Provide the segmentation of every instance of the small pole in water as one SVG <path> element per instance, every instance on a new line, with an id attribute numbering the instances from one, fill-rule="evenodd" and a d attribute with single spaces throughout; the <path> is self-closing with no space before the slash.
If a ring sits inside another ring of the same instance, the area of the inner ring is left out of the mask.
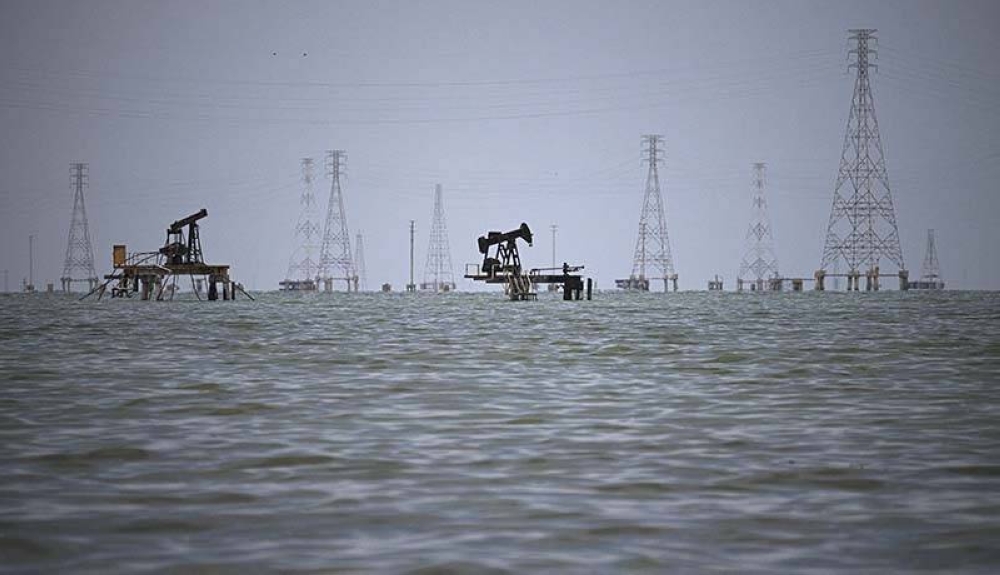
<path id="1" fill-rule="evenodd" d="M 409 283 L 407 286 L 407 292 L 416 292 L 416 287 L 414 281 L 414 243 L 415 221 L 410 219 L 410 279 Z"/>
<path id="2" fill-rule="evenodd" d="M 34 291 L 33 274 L 33 243 L 34 235 L 29 234 L 29 270 L 28 291 Z"/>

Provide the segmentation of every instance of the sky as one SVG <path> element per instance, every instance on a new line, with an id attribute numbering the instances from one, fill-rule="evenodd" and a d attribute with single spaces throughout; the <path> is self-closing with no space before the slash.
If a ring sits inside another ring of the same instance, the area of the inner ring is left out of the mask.
<path id="1" fill-rule="evenodd" d="M 351 237 L 363 232 L 369 288 L 387 282 L 400 290 L 408 279 L 409 220 L 416 220 L 416 281 L 423 275 L 436 184 L 441 184 L 458 289 L 476 289 L 460 277 L 466 264 L 481 261 L 474 240 L 489 230 L 509 230 L 526 221 L 536 232 L 534 246 L 521 251 L 527 267 L 547 266 L 551 257 L 550 224 L 558 224 L 557 260 L 582 265 L 603 289 L 631 271 L 646 173 L 639 159 L 642 134 L 663 134 L 665 157 L 660 176 L 672 251 L 681 289 L 701 289 L 717 273 L 733 288 L 749 223 L 752 163 L 767 162 L 766 190 L 780 270 L 788 277 L 810 277 L 820 264 L 853 88 L 848 62 L 848 28 L 878 28 L 878 70 L 871 80 L 905 261 L 912 277 L 919 276 L 928 228 L 934 228 L 943 277 L 953 289 L 1000 289 L 998 165 L 1000 161 L 1000 3 L 991 1 L 775 2 L 398 1 L 2 1 L 0 9 L 0 262 L 14 291 L 28 274 L 28 235 L 35 235 L 35 283 L 57 282 L 62 273 L 73 199 L 68 177 L 71 162 L 89 163 L 87 209 L 98 274 L 110 271 L 112 244 L 124 243 L 133 251 L 151 251 L 163 244 L 167 224 L 205 207 L 202 240 L 207 262 L 232 264 L 233 277 L 253 289 L 275 289 L 288 270 L 301 196 L 300 159 L 346 149 L 345 206 Z M 320 177 L 314 189 L 325 213 L 330 180 Z"/>

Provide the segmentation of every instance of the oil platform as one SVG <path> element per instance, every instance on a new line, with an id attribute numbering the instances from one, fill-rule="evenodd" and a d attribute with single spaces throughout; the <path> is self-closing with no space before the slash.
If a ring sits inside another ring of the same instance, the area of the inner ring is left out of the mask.
<path id="1" fill-rule="evenodd" d="M 238 291 L 250 299 L 255 299 L 229 277 L 229 265 L 205 264 L 200 238 L 199 221 L 208 215 L 206 208 L 200 211 L 170 224 L 166 231 L 167 236 L 164 246 L 157 251 L 128 253 L 125 245 L 113 245 L 113 273 L 104 276 L 106 281 L 83 297 L 96 293 L 99 301 L 110 286 L 111 298 L 131 298 L 137 296 L 142 300 L 156 300 L 171 299 L 178 290 L 177 281 L 179 277 L 186 276 L 190 279 L 192 290 L 200 301 L 207 285 L 206 298 L 211 301 L 220 299 L 220 285 L 222 300 L 235 300 Z"/>
<path id="2" fill-rule="evenodd" d="M 583 265 L 574 266 L 564 263 L 561 268 L 538 268 L 525 271 L 522 266 L 517 244 L 517 240 L 524 240 L 530 247 L 533 242 L 533 235 L 527 223 L 522 223 L 517 229 L 506 232 L 492 231 L 478 238 L 478 249 L 484 257 L 482 264 L 467 264 L 465 278 L 490 284 L 499 284 L 504 286 L 504 291 L 511 301 L 528 301 L 537 299 L 536 284 L 562 284 L 563 301 L 582 300 L 584 289 L 584 279 L 575 272 L 585 269 Z M 592 299 L 592 279 L 586 278 L 586 300 Z"/>

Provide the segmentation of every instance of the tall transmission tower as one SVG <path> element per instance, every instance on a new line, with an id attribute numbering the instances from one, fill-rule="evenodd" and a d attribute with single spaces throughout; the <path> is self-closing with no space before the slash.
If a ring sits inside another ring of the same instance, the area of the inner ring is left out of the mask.
<path id="1" fill-rule="evenodd" d="M 63 292 L 70 292 L 74 282 L 86 282 L 89 290 L 97 288 L 98 280 L 94 265 L 94 259 L 84 199 L 84 190 L 89 184 L 89 165 L 85 163 L 72 163 L 70 167 L 71 187 L 74 191 L 74 200 L 63 272 L 61 279 L 62 288 Z"/>
<path id="2" fill-rule="evenodd" d="M 315 281 L 320 271 L 320 257 L 321 241 L 320 214 L 313 190 L 314 160 L 310 158 L 302 158 L 301 166 L 303 189 L 300 198 L 300 214 L 295 228 L 294 247 L 289 263 L 285 281 L 280 283 L 284 289 L 317 289 Z"/>
<path id="3" fill-rule="evenodd" d="M 356 277 L 358 283 L 355 288 L 356 291 L 368 291 L 367 282 L 366 266 L 365 261 L 363 236 L 360 232 L 356 234 L 355 250 L 354 251 Z"/>
<path id="4" fill-rule="evenodd" d="M 870 82 L 870 71 L 878 68 L 871 60 L 877 59 L 875 29 L 855 29 L 850 31 L 850 40 L 856 44 L 848 53 L 856 58 L 848 67 L 856 71 L 854 90 L 847 126 L 821 265 L 817 275 L 817 289 L 823 289 L 823 277 L 827 275 L 826 270 L 842 259 L 846 265 L 847 290 L 858 291 L 862 272 L 866 278 L 866 290 L 879 290 L 880 265 L 884 259 L 898 266 L 901 289 L 907 289 L 907 276 L 902 253 Z"/>
<path id="5" fill-rule="evenodd" d="M 320 254 L 319 277 L 323 282 L 325 291 L 332 291 L 334 280 L 344 280 L 350 292 L 355 276 L 354 265 L 340 179 L 345 167 L 346 152 L 342 150 L 327 151 L 326 160 L 327 175 L 332 179 L 324 234 Z"/>
<path id="6" fill-rule="evenodd" d="M 443 206 L 442 185 L 436 184 L 435 191 L 434 211 L 423 282 L 420 289 L 435 291 L 450 291 L 455 289 L 449 242 Z"/>
<path id="7" fill-rule="evenodd" d="M 746 244 L 737 279 L 737 290 L 742 291 L 745 283 L 750 283 L 750 290 L 764 290 L 766 286 L 770 288 L 770 280 L 779 277 L 778 263 L 774 248 L 772 229 L 765 194 L 765 181 L 766 163 L 753 163 L 751 198 L 752 209 L 750 222 L 745 237 Z"/>
<path id="8" fill-rule="evenodd" d="M 650 278 L 663 279 L 665 292 L 669 290 L 668 282 L 672 282 L 673 291 L 677 291 L 677 276 L 674 269 L 664 211 L 664 205 L 660 187 L 658 172 L 659 165 L 663 163 L 663 137 L 659 135 L 645 135 L 640 139 L 643 146 L 643 161 L 648 167 L 643 206 L 639 223 L 639 231 L 633 261 L 633 268 L 629 280 L 619 281 L 619 285 L 627 288 L 648 291 Z"/>
<path id="9" fill-rule="evenodd" d="M 941 272 L 937 253 L 934 230 L 928 228 L 926 250 L 922 266 L 921 276 L 918 282 L 910 282 L 910 287 L 917 289 L 944 289 L 945 284 L 941 276 Z"/>

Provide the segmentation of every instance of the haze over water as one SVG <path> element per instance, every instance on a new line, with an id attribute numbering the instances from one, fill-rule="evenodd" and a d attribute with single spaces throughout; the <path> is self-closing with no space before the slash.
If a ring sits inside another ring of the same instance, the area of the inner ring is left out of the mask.
<path id="1" fill-rule="evenodd" d="M 990 292 L 703 294 L 597 295 L 593 302 L 564 302 L 544 294 L 536 303 L 510 303 L 495 293 L 433 296 L 318 294 L 302 297 L 262 293 L 257 302 L 82 302 L 59 296 L 0 295 L 0 429 L 4 462 L 0 479 L 0 570 L 10 572 L 135 572 L 168 570 L 374 572 L 663 572 L 667 571 L 810 572 L 995 572 L 1000 562 L 1000 439 L 997 382 L 1000 377 L 1000 295 Z"/>

